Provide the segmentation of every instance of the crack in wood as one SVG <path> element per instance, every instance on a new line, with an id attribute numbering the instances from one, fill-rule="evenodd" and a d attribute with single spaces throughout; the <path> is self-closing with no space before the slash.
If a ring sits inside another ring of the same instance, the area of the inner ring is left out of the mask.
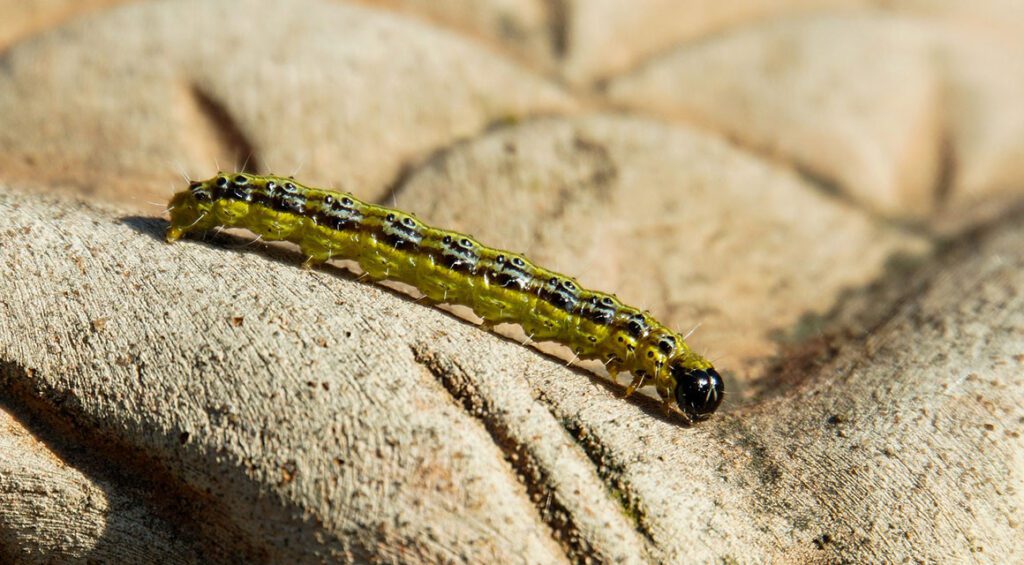
<path id="1" fill-rule="evenodd" d="M 528 446 L 516 438 L 508 423 L 496 416 L 490 401 L 484 396 L 476 393 L 465 379 L 454 377 L 454 367 L 443 365 L 434 354 L 414 345 L 409 345 L 413 359 L 431 375 L 471 417 L 480 422 L 526 489 L 529 500 L 537 509 L 540 517 L 551 529 L 553 538 L 563 549 L 569 559 L 577 563 L 592 562 L 595 556 L 594 547 L 581 533 L 567 507 L 562 503 L 560 494 L 550 484 L 549 472 L 535 459 Z"/>
<path id="2" fill-rule="evenodd" d="M 641 501 L 633 492 L 628 482 L 624 480 L 625 466 L 614 459 L 610 449 L 600 442 L 596 436 L 589 432 L 588 428 L 577 420 L 559 415 L 555 407 L 546 396 L 541 395 L 538 400 L 561 425 L 592 463 L 597 475 L 604 484 L 609 495 L 621 509 L 625 517 L 630 520 L 636 531 L 640 533 L 648 544 L 654 547 L 658 545 L 647 522 Z"/>

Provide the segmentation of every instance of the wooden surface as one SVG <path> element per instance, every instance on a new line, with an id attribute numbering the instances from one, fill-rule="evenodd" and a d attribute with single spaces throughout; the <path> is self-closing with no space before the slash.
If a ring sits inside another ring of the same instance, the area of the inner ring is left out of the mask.
<path id="1" fill-rule="evenodd" d="M 0 2 L 0 290 L 0 561 L 143 561 L 650 562 L 1014 561 L 1024 556 L 1024 439 L 1024 76 L 1024 15 L 1010 3 L 945 1 L 637 2 L 625 14 L 618 2 L 300 1 L 51 2 Z M 664 417 L 649 398 L 629 399 L 599 376 L 385 287 L 366 284 L 338 265 L 304 272 L 294 249 L 253 244 L 242 233 L 164 244 L 162 206 L 187 175 L 204 176 L 245 163 L 248 169 L 290 174 L 415 212 L 426 221 L 469 232 L 488 244 L 512 248 L 644 307 L 684 332 L 724 370 L 730 395 L 717 416 L 690 429 Z"/>

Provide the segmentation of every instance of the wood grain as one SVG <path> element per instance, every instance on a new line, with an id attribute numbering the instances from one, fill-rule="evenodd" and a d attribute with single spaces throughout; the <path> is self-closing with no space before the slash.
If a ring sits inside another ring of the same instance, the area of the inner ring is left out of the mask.
<path id="1" fill-rule="evenodd" d="M 111 3 L 0 3 L 0 389 L 0 562 L 84 561 L 239 562 L 1016 562 L 1024 555 L 1020 485 L 1024 468 L 1024 174 L 1023 18 L 1011 2 L 946 1 L 631 2 L 546 1 L 300 0 L 163 0 Z M 627 399 L 600 377 L 387 288 L 366 284 L 337 266 L 304 272 L 299 254 L 228 233 L 170 246 L 162 242 L 164 202 L 184 184 L 177 169 L 203 178 L 246 161 L 249 170 L 299 175 L 514 249 L 649 309 L 682 331 L 703 323 L 689 341 L 710 354 L 729 380 L 729 397 L 714 419 L 688 429 L 664 417 L 648 397 Z"/>

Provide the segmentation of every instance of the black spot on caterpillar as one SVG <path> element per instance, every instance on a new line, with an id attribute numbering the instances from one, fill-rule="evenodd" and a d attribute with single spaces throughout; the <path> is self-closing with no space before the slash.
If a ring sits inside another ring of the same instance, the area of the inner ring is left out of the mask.
<path id="1" fill-rule="evenodd" d="M 464 234 L 428 226 L 405 212 L 360 201 L 350 194 L 310 187 L 280 177 L 222 173 L 208 181 L 190 183 L 189 188 L 174 195 L 169 206 L 171 221 L 165 237 L 171 243 L 186 234 L 219 227 L 248 229 L 266 240 L 284 240 L 296 243 L 308 258 L 303 266 L 310 267 L 335 258 L 355 260 L 371 280 L 394 280 L 413 286 L 434 302 L 467 305 L 490 326 L 502 323 L 519 324 L 534 341 L 553 341 L 569 347 L 580 358 L 603 361 L 612 377 L 623 371 L 634 377 L 626 391 L 627 397 L 650 380 L 661 398 L 666 412 L 675 404 L 684 416 L 692 420 L 705 419 L 717 409 L 723 398 L 724 382 L 708 360 L 691 350 L 682 337 L 646 313 L 622 303 L 612 295 L 584 289 L 572 278 L 535 265 L 521 255 L 485 246 Z"/>

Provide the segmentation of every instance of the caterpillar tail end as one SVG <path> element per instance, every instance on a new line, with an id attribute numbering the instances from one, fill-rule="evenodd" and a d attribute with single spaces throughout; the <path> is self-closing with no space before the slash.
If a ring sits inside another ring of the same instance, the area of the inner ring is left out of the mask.
<path id="1" fill-rule="evenodd" d="M 178 240 L 184 235 L 184 231 L 180 228 L 175 226 L 170 226 L 167 230 L 165 234 L 165 241 L 168 243 L 173 243 Z"/>

